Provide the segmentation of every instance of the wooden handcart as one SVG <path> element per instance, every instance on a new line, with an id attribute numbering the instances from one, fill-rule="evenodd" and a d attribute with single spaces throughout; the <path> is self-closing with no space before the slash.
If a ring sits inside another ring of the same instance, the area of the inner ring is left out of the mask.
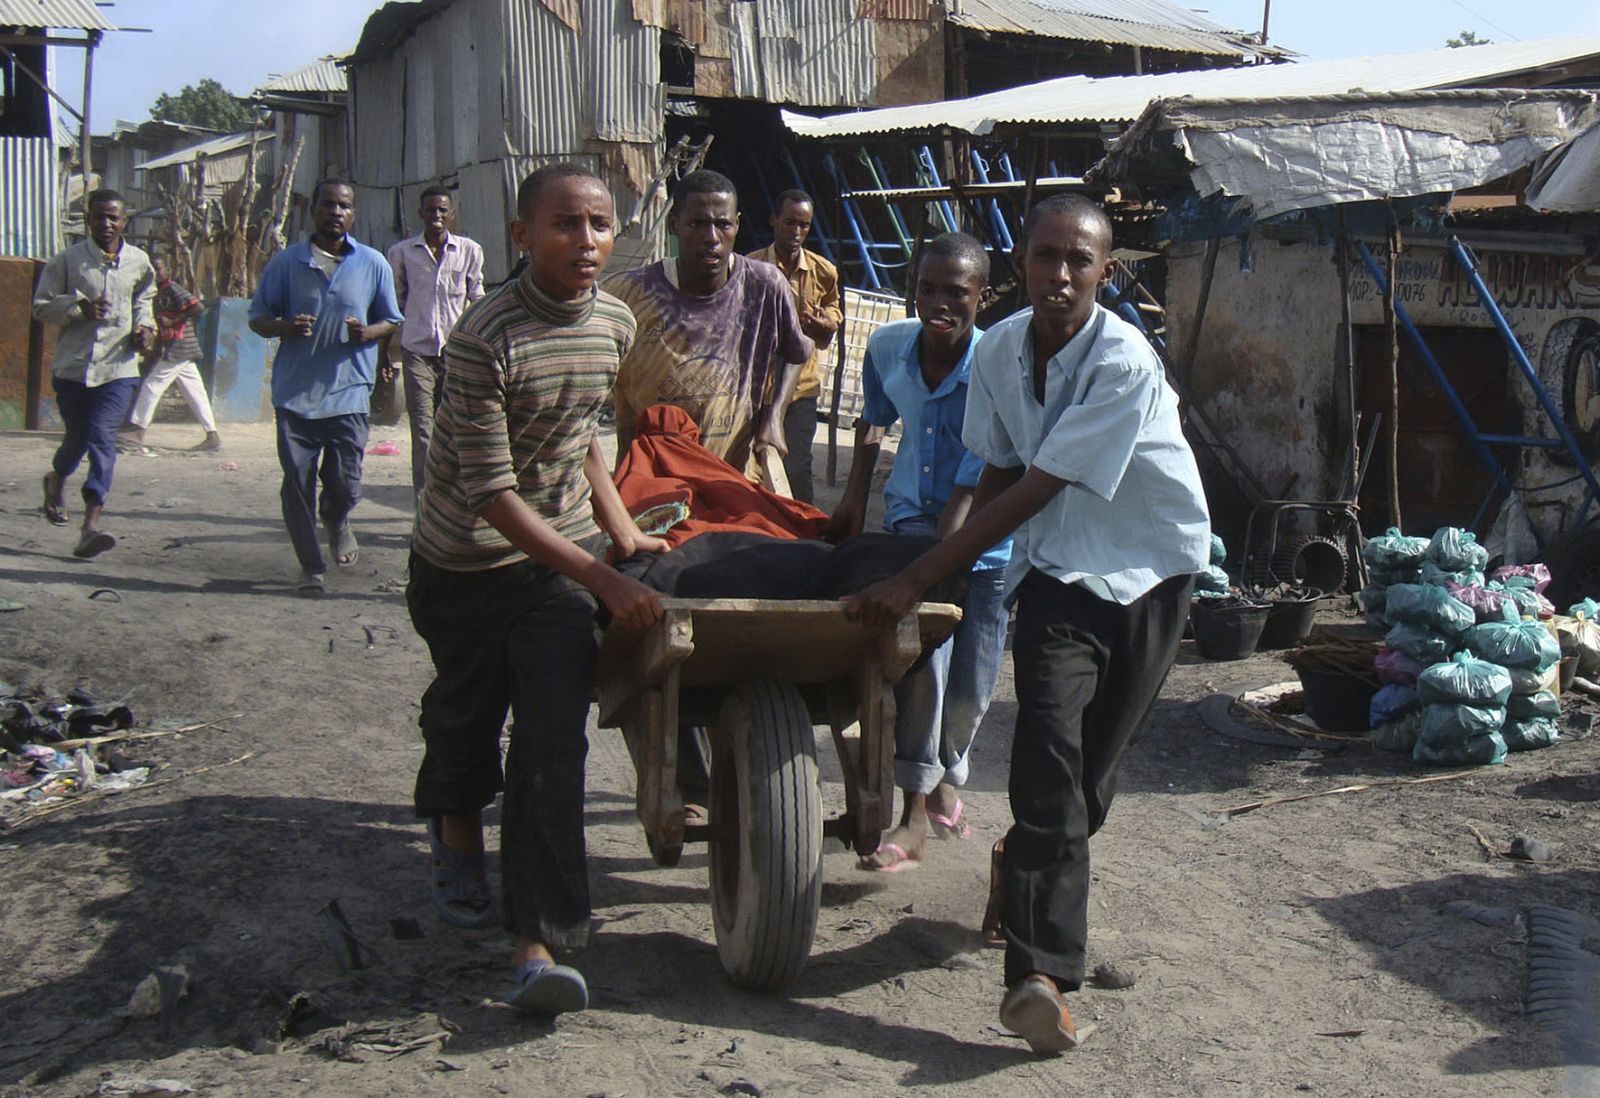
<path id="1" fill-rule="evenodd" d="M 775 989 L 795 980 L 808 958 L 820 908 L 822 841 L 835 836 L 861 855 L 873 852 L 893 818 L 894 686 L 924 649 L 951 635 L 962 616 L 956 605 L 924 602 L 892 627 L 874 629 L 846 618 L 838 601 L 667 598 L 664 619 L 644 632 L 610 631 L 602 643 L 598 691 L 600 727 L 622 729 L 637 772 L 637 812 L 656 863 L 675 866 L 686 842 L 708 842 L 715 935 L 723 966 L 735 983 L 752 988 Z M 706 728 L 711 746 L 709 823 L 688 825 L 678 785 L 679 732 L 686 725 Z M 846 811 L 836 818 L 823 820 L 814 724 L 830 727 L 844 777 Z"/>

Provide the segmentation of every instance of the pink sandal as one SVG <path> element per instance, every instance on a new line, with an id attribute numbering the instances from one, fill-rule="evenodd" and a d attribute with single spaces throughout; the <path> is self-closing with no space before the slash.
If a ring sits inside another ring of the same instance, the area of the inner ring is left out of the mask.
<path id="1" fill-rule="evenodd" d="M 893 873 L 916 869 L 920 866 L 920 861 L 911 858 L 906 850 L 897 843 L 882 843 L 874 854 L 865 856 L 858 861 L 858 868 L 870 872 Z M 869 860 L 882 852 L 887 852 L 893 856 L 893 860 L 883 865 L 874 864 Z"/>
<path id="2" fill-rule="evenodd" d="M 963 840 L 971 837 L 972 831 L 971 825 L 963 820 L 964 803 L 958 796 L 953 813 L 948 816 L 933 812 L 928 813 L 931 833 L 937 838 Z"/>

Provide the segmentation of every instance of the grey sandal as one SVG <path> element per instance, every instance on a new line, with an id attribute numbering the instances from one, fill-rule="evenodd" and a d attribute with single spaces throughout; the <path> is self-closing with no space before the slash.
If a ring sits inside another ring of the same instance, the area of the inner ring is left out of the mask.
<path id="1" fill-rule="evenodd" d="M 432 902 L 441 919 L 448 924 L 465 929 L 485 929 L 495 925 L 496 919 L 492 893 L 486 873 L 486 859 L 483 853 L 468 854 L 455 851 L 444 844 L 440 835 L 441 822 L 439 817 L 432 817 L 429 822 L 432 874 Z"/>

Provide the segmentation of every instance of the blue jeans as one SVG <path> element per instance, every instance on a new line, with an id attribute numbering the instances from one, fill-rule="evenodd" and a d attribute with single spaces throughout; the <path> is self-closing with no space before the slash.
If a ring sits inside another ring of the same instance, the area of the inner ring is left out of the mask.
<path id="1" fill-rule="evenodd" d="M 1003 660 L 1009 612 L 1003 601 L 1005 567 L 971 571 L 961 622 L 953 636 L 932 653 L 923 667 L 906 676 L 896 687 L 895 785 L 907 793 L 928 794 L 943 782 L 960 788 L 968 779 L 971 746 L 992 697 Z M 895 534 L 935 533 L 934 521 L 914 518 L 894 525 Z"/>
<path id="2" fill-rule="evenodd" d="M 359 413 L 312 419 L 276 407 L 278 457 L 284 473 L 281 491 L 282 514 L 302 570 L 318 574 L 327 571 L 316 520 L 335 527 L 344 524 L 361 498 L 362 463 L 369 430 L 368 416 Z M 316 487 L 320 478 L 322 493 L 319 501 Z"/>
<path id="3" fill-rule="evenodd" d="M 140 378 L 117 379 L 92 388 L 79 381 L 53 378 L 53 385 L 65 432 L 51 464 L 61 486 L 78 468 L 86 455 L 89 462 L 89 473 L 82 487 L 82 497 L 87 505 L 103 505 L 112 485 L 116 455 L 115 433 L 124 421 L 139 389 Z"/>

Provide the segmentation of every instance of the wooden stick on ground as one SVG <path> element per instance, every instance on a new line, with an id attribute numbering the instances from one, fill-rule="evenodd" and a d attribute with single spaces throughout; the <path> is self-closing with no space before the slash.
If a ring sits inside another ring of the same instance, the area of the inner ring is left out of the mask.
<path id="1" fill-rule="evenodd" d="M 54 744 L 45 745 L 57 751 L 73 750 L 77 748 L 133 740 L 140 740 L 179 735 L 212 727 L 219 726 L 221 721 L 235 719 L 244 715 L 235 714 L 226 717 L 173 729 L 154 729 L 109 733 L 99 736 L 65 740 Z"/>
<path id="2" fill-rule="evenodd" d="M 58 804 L 43 807 L 17 820 L 9 830 L 14 832 L 16 828 L 45 816 L 113 796 L 126 796 L 169 784 L 215 770 L 239 764 L 256 756 L 257 752 L 251 751 L 226 761 L 198 768 L 154 782 L 149 782 L 113 793 L 91 791 Z"/>
<path id="3" fill-rule="evenodd" d="M 1466 823 L 1467 827 L 1487 855 L 1492 858 L 1502 858 L 1506 857 L 1505 853 L 1496 847 L 1480 829 L 1471 823 Z"/>
<path id="4" fill-rule="evenodd" d="M 1412 779 L 1386 779 L 1303 794 L 1265 799 L 1220 810 L 1221 814 L 1229 818 L 1262 809 L 1288 803 L 1324 797 L 1356 793 L 1386 787 L 1410 786 L 1456 780 L 1478 774 L 1477 768 L 1453 773 Z"/>

